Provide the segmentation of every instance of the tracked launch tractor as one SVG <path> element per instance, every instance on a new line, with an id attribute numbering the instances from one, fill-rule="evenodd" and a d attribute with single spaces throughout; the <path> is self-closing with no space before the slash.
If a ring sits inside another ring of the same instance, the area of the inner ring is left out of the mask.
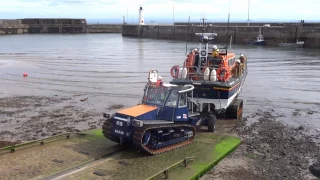
<path id="1" fill-rule="evenodd" d="M 103 114 L 106 119 L 103 125 L 103 133 L 105 137 L 122 145 L 127 144 L 133 144 L 137 147 L 151 154 L 158 154 L 188 145 L 192 142 L 196 134 L 196 127 L 202 125 L 207 126 L 209 132 L 215 132 L 216 119 L 215 112 L 206 111 L 200 112 L 193 100 L 193 94 L 194 86 L 190 84 L 178 85 L 167 83 L 158 84 L 158 71 L 152 69 L 149 73 L 148 82 L 145 87 L 143 97 L 141 101 L 138 105 L 129 108 L 123 109 L 113 114 Z M 236 107 L 235 111 L 227 111 L 235 116 L 236 116 L 240 108 Z"/>

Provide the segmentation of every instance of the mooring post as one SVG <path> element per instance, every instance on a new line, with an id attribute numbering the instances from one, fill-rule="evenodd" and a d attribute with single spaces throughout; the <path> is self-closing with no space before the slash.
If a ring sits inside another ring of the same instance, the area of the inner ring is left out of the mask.
<path id="1" fill-rule="evenodd" d="M 165 176 L 165 179 L 168 179 L 169 178 L 168 174 L 168 170 L 167 168 L 164 172 Z"/>
<path id="2" fill-rule="evenodd" d="M 185 158 L 184 161 L 184 166 L 187 167 L 187 158 Z"/>

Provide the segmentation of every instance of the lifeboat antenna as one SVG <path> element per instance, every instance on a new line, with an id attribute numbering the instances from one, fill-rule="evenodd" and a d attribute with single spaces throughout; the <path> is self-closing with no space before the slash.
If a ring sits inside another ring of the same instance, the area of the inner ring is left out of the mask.
<path id="1" fill-rule="evenodd" d="M 188 52 L 187 53 L 188 39 L 188 33 L 190 26 L 190 17 L 189 15 L 188 24 L 188 25 L 186 33 L 186 56 Z"/>
<path id="2" fill-rule="evenodd" d="M 228 43 L 229 37 L 229 32 L 230 18 L 230 9 L 231 1 L 229 0 L 229 8 L 228 17 L 227 30 L 227 36 L 226 40 Z M 231 39 L 230 41 L 230 49 L 231 47 Z"/>
<path id="3" fill-rule="evenodd" d="M 205 31 L 205 27 L 204 22 L 206 19 L 204 14 L 203 17 L 199 20 L 202 20 L 202 28 L 203 26 L 202 31 L 202 38 L 203 36 Z"/>

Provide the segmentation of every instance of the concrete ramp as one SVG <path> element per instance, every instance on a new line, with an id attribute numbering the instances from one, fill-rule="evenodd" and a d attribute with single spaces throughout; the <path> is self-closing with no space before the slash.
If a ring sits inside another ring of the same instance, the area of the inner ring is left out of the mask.
<path id="1" fill-rule="evenodd" d="M 158 155 L 151 156 L 142 152 L 137 152 L 135 148 L 124 149 L 117 144 L 106 139 L 102 134 L 100 129 L 96 129 L 76 134 L 61 135 L 38 141 L 31 142 L 1 149 L 0 160 L 1 160 L 0 169 L 1 179 L 87 179 L 114 179 L 112 180 L 123 179 L 137 180 L 146 179 L 161 179 L 168 177 L 171 179 L 195 179 L 210 169 L 239 145 L 241 141 L 238 137 L 234 137 L 227 134 L 217 133 L 198 132 L 193 143 L 187 146 L 168 152 Z M 230 121 L 224 123 L 220 123 L 219 129 L 225 132 L 230 126 Z M 186 161 L 187 166 L 184 166 Z"/>
<path id="2" fill-rule="evenodd" d="M 196 179 L 209 170 L 238 146 L 241 141 L 239 138 L 227 135 L 207 133 L 202 133 L 197 135 L 193 144 L 163 154 L 152 156 L 134 152 L 127 151 L 119 156 L 111 158 L 94 166 L 89 167 L 80 171 L 75 172 L 56 179 L 62 179 L 67 180 L 73 179 L 77 180 L 82 179 L 90 180 L 103 179 L 121 180 L 128 179 L 132 180 L 153 179 L 165 179 L 166 175 L 170 179 L 179 179 L 183 180 L 190 179 Z M 187 158 L 187 167 L 184 166 L 184 159 Z"/>
<path id="3" fill-rule="evenodd" d="M 49 138 L 42 141 L 36 141 L 14 146 L 15 151 L 11 154 L 13 147 L 2 148 L 0 158 L 1 161 L 0 168 L 1 179 L 42 179 L 88 163 L 92 162 L 105 156 L 112 152 L 119 151 L 121 147 L 103 137 L 99 129 L 79 134 L 69 134 L 68 140 L 65 135 L 61 135 Z"/>

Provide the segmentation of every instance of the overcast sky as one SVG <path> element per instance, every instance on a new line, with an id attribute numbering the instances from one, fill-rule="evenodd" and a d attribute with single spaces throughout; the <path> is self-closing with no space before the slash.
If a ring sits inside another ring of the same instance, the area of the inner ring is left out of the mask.
<path id="1" fill-rule="evenodd" d="M 55 17 L 97 19 L 122 20 L 122 16 L 126 16 L 128 11 L 129 20 L 138 18 L 138 10 L 140 4 L 144 4 L 144 12 L 146 20 L 169 19 L 173 19 L 173 1 L 171 0 L 109 0 L 9 0 L 11 1 L 0 0 L 0 19 L 13 18 L 29 18 L 33 17 L 46 18 L 51 18 Z M 302 19 L 309 20 L 320 20 L 320 0 L 305 0 L 301 1 L 295 0 L 250 0 L 250 19 L 254 20 L 271 19 L 298 20 Z M 227 20 L 229 5 L 229 0 L 174 0 L 174 18 L 177 20 L 188 20 L 189 12 L 192 19 L 200 20 L 201 13 L 206 12 L 208 20 Z M 231 20 L 246 20 L 248 15 L 248 0 L 231 0 L 230 6 Z"/>

